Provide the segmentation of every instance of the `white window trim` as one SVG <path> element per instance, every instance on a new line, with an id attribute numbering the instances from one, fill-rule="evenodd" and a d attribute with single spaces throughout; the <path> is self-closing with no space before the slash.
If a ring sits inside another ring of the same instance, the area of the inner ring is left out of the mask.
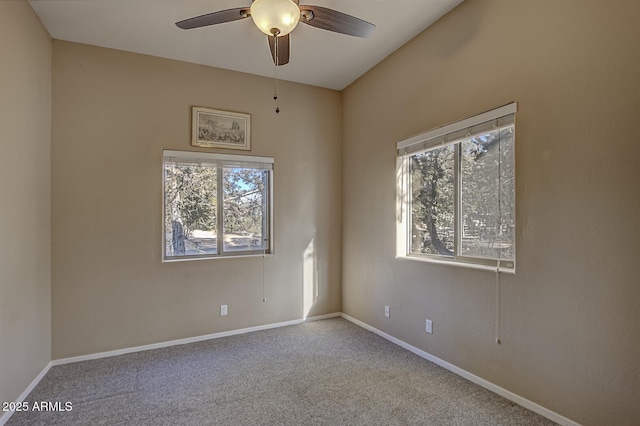
<path id="1" fill-rule="evenodd" d="M 219 162 L 223 165 L 240 165 L 243 163 L 253 163 L 253 165 L 261 164 L 263 169 L 269 170 L 268 188 L 269 222 L 268 226 L 269 244 L 267 249 L 258 251 L 244 252 L 225 252 L 213 255 L 189 256 L 170 258 L 166 256 L 165 238 L 163 235 L 161 246 L 161 255 L 162 263 L 169 263 L 202 260 L 211 260 L 235 258 L 264 257 L 270 257 L 275 254 L 274 243 L 273 188 L 274 184 L 273 173 L 274 158 L 257 156 L 223 154 L 194 151 L 185 151 L 163 150 L 161 159 L 162 167 L 162 200 L 161 223 L 163 231 L 165 224 L 165 211 L 164 174 L 164 164 L 166 158 L 202 160 L 214 162 Z"/>
<path id="2" fill-rule="evenodd" d="M 454 132 L 506 116 L 517 112 L 517 103 L 514 102 L 498 108 L 434 129 L 416 135 L 397 143 L 396 174 L 396 259 L 403 259 L 482 270 L 515 274 L 515 246 L 514 250 L 514 260 L 498 259 L 487 259 L 473 258 L 473 261 L 466 261 L 464 256 L 448 257 L 428 254 L 418 255 L 410 253 L 408 249 L 408 237 L 410 233 L 408 219 L 408 210 L 411 204 L 408 200 L 409 176 L 408 169 L 410 156 L 424 150 L 425 142 L 437 139 Z M 435 146 L 459 142 L 458 139 L 444 142 L 440 142 L 429 145 L 429 149 Z"/>

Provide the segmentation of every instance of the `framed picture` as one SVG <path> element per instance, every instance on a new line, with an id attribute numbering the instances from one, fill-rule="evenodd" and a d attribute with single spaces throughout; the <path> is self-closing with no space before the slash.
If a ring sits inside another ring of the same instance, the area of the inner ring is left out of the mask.
<path id="1" fill-rule="evenodd" d="M 250 114 L 231 112 L 218 110 L 201 107 L 192 107 L 192 145 L 199 147 L 219 148 L 243 150 L 250 150 Z"/>

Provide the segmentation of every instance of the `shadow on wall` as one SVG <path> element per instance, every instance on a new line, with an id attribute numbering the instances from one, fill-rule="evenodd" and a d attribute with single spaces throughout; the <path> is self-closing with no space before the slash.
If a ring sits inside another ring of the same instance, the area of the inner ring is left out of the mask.
<path id="1" fill-rule="evenodd" d="M 310 312 L 318 297 L 318 284 L 317 259 L 315 250 L 314 239 L 312 239 L 303 253 L 303 275 L 302 279 L 303 287 L 303 319 L 306 319 Z"/>

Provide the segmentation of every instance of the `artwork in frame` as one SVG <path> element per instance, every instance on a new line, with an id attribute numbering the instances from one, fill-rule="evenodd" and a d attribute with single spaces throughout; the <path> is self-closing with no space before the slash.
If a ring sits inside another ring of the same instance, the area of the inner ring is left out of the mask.
<path id="1" fill-rule="evenodd" d="M 224 111 L 201 107 L 192 107 L 192 145 L 198 147 L 219 148 L 243 150 L 250 150 L 250 114 Z"/>

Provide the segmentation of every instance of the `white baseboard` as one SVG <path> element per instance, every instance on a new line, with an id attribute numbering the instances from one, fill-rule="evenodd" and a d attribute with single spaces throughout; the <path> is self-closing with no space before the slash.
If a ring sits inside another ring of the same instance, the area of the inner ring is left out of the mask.
<path id="1" fill-rule="evenodd" d="M 339 317 L 343 316 L 341 312 L 336 312 L 338 313 L 334 313 L 316 316 L 310 317 L 305 318 L 303 322 L 309 322 L 327 319 Z"/>
<path id="2" fill-rule="evenodd" d="M 581 426 L 581 425 L 544 407 L 484 379 L 428 353 L 367 324 L 359 320 L 344 313 L 340 315 L 345 319 L 367 330 L 372 332 L 397 345 L 466 379 L 491 391 L 519 405 L 545 417 L 561 425 L 568 426 Z"/>
<path id="3" fill-rule="evenodd" d="M 54 360 L 50 363 L 54 366 L 109 357 L 150 350 L 192 343 L 253 332 L 258 331 L 300 324 L 304 322 L 307 322 L 342 316 L 340 312 L 335 313 L 281 322 L 228 331 L 181 339 L 122 349 Z"/>
<path id="4" fill-rule="evenodd" d="M 14 402 L 23 402 L 26 398 L 32 391 L 46 374 L 52 366 L 52 364 L 50 361 L 40 372 L 33 380 L 23 392 L 18 397 Z M 4 426 L 8 421 L 13 414 L 13 411 L 8 411 L 0 416 L 0 426 Z"/>

